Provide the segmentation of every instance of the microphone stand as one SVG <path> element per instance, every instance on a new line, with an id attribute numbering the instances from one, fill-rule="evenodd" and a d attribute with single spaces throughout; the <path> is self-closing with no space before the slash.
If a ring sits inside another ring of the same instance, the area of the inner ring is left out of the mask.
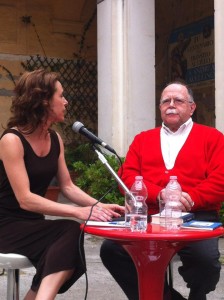
<path id="1" fill-rule="evenodd" d="M 94 144 L 93 146 L 94 150 L 97 154 L 99 159 L 106 167 L 110 172 L 115 179 L 118 183 L 123 189 L 126 193 L 130 195 L 133 199 L 135 202 L 135 199 L 132 193 L 131 192 L 123 182 L 113 169 L 109 164 L 107 160 L 102 154 L 101 152 L 97 150 L 97 149 Z"/>

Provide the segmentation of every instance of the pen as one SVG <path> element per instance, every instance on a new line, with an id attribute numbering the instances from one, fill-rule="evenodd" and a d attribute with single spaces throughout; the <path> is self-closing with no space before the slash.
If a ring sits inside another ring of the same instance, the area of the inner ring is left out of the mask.
<path id="1" fill-rule="evenodd" d="M 124 224 L 126 222 L 122 221 L 111 221 L 113 222 L 109 222 L 109 224 Z"/>

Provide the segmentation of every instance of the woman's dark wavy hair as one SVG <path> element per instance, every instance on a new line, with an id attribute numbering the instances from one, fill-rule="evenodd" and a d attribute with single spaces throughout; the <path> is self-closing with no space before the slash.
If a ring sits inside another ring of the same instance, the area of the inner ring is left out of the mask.
<path id="1" fill-rule="evenodd" d="M 14 95 L 10 111 L 11 111 L 12 115 L 8 121 L 7 128 L 15 127 L 15 126 L 19 127 L 22 132 L 28 134 L 32 133 L 41 123 L 45 122 L 48 116 L 49 106 L 49 102 L 52 98 L 56 90 L 55 87 L 56 81 L 59 81 L 59 77 L 57 73 L 51 72 L 41 69 L 30 72 L 25 72 L 20 78 L 14 90 Z"/>

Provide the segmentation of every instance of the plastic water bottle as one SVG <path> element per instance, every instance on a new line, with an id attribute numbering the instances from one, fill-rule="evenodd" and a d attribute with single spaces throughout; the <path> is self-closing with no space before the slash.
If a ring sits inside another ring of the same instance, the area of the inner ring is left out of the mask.
<path id="1" fill-rule="evenodd" d="M 135 181 L 130 190 L 132 194 L 134 197 L 134 202 L 133 200 L 131 201 L 132 205 L 131 209 L 130 207 L 130 212 L 128 216 L 130 224 L 130 228 L 132 232 L 145 232 L 147 228 L 147 224 L 148 208 L 145 202 L 146 199 L 148 195 L 147 189 L 143 181 L 143 177 L 141 176 L 135 176 Z"/>
<path id="2" fill-rule="evenodd" d="M 165 192 L 165 227 L 169 230 L 176 230 L 180 228 L 181 220 L 181 212 L 182 214 L 181 204 L 180 200 L 182 191 L 181 187 L 177 180 L 177 176 L 170 176 L 170 180 L 166 187 Z"/>

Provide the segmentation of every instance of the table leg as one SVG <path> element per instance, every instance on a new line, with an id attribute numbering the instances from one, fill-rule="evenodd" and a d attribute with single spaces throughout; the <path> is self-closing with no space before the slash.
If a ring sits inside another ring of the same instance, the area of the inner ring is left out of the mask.
<path id="1" fill-rule="evenodd" d="M 184 242 L 155 241 L 141 241 L 130 241 L 128 242 L 122 241 L 121 245 L 125 248 L 132 258 L 135 264 L 138 273 L 139 293 L 139 300 L 158 300 L 163 299 L 164 284 L 164 280 L 167 267 L 171 259 L 186 243 Z"/>

